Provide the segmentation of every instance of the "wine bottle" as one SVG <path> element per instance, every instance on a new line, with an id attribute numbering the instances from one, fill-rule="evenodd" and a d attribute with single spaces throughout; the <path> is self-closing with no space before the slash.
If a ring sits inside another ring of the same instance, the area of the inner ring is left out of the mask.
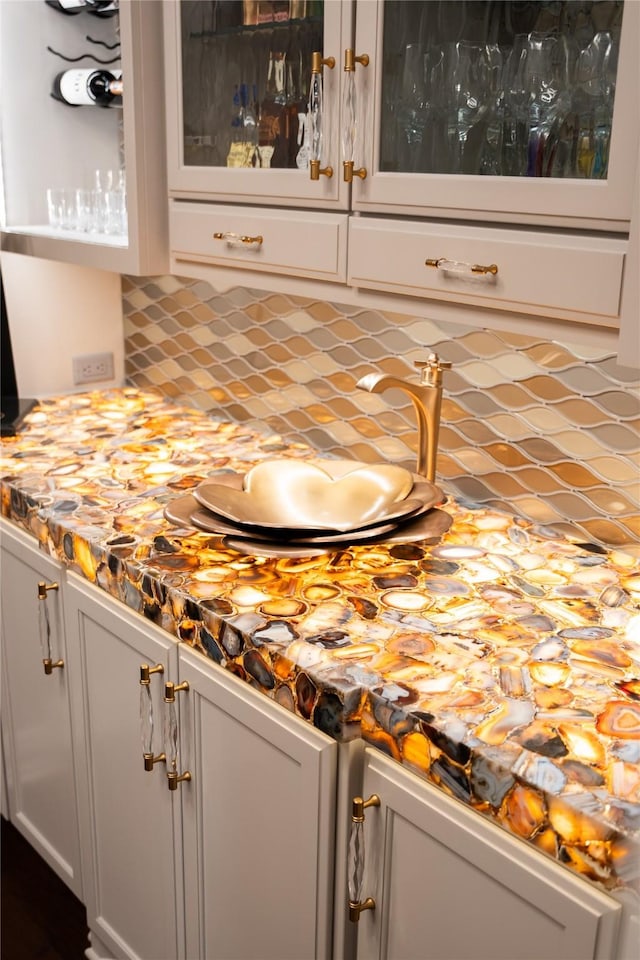
<path id="1" fill-rule="evenodd" d="M 122 79 L 113 73 L 103 69 L 70 69 L 60 73 L 54 78 L 51 94 L 53 98 L 71 106 L 90 105 L 96 105 L 105 107 L 122 105 Z"/>
<path id="2" fill-rule="evenodd" d="M 119 0 L 45 0 L 45 3 L 53 9 L 67 15 L 75 15 L 85 11 L 101 18 L 106 18 L 114 16 L 118 12 L 119 4 Z"/>

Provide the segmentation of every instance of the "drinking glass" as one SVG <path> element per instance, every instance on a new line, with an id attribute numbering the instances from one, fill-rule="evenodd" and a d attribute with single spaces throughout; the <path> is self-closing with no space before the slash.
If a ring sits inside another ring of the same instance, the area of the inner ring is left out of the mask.
<path id="1" fill-rule="evenodd" d="M 126 192 L 121 189 L 113 189 L 105 192 L 104 197 L 104 205 L 105 217 L 104 232 L 111 235 L 120 236 L 126 236 L 127 232 Z"/>
<path id="2" fill-rule="evenodd" d="M 49 225 L 55 229 L 62 229 L 64 212 L 63 203 L 64 194 L 65 192 L 63 188 L 47 188 L 46 194 L 47 198 L 48 221 Z"/>
<path id="3" fill-rule="evenodd" d="M 461 40 L 457 42 L 451 51 L 450 74 L 450 104 L 448 125 L 450 172 L 455 173 L 476 174 L 480 173 L 481 158 L 487 149 L 485 145 L 488 120 L 494 116 L 498 106 L 502 61 L 502 56 L 498 45 Z"/>
<path id="4" fill-rule="evenodd" d="M 404 172 L 419 172 L 425 170 L 425 161 L 423 145 L 427 115 L 427 103 L 425 79 L 425 59 L 426 51 L 423 45 L 413 43 L 405 46 L 403 58 L 403 71 L 397 110 L 397 131 L 398 169 Z"/>

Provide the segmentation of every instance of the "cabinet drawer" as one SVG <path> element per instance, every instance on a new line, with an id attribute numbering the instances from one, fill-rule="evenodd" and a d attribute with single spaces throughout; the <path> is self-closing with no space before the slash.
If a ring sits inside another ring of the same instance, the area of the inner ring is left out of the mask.
<path id="1" fill-rule="evenodd" d="M 577 314 L 593 318 L 618 317 L 623 267 L 627 243 L 624 239 L 506 228 L 490 228 L 428 222 L 408 222 L 361 217 L 352 219 L 349 229 L 349 282 L 355 286 L 468 304 L 570 319 Z M 436 261 L 441 258 L 467 265 L 497 266 L 497 273 L 462 273 L 424 265 L 427 259 Z"/>
<path id="2" fill-rule="evenodd" d="M 347 216 L 343 214 L 266 210 L 257 208 L 175 201 L 170 202 L 170 238 L 172 254 L 179 261 L 196 262 L 337 281 L 346 279 Z"/>

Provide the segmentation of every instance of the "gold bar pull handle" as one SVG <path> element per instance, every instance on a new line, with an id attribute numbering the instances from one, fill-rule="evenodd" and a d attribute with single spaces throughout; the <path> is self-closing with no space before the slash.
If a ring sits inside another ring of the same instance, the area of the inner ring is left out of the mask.
<path id="1" fill-rule="evenodd" d="M 359 121 L 358 108 L 355 85 L 355 74 L 356 64 L 367 67 L 370 61 L 368 54 L 356 55 L 354 49 L 345 49 L 344 68 L 345 74 L 343 92 L 343 119 L 342 142 L 343 166 L 343 178 L 345 182 L 352 183 L 355 176 L 363 180 L 367 178 L 367 171 L 365 167 L 355 167 L 354 155 L 356 148 L 357 133 Z"/>
<path id="2" fill-rule="evenodd" d="M 263 236 L 259 235 L 252 236 L 239 234 L 232 232 L 215 232 L 213 235 L 213 239 L 226 241 L 228 244 L 233 245 L 237 244 L 261 246 L 264 241 Z"/>
<path id="3" fill-rule="evenodd" d="M 53 660 L 51 646 L 51 625 L 47 600 L 49 591 L 59 591 L 59 586 L 58 582 L 47 583 L 41 580 L 37 585 L 37 595 L 39 602 L 38 614 L 39 620 L 39 631 L 42 653 L 43 668 L 46 675 L 51 675 L 54 669 L 64 668 L 64 659 Z"/>
<path id="4" fill-rule="evenodd" d="M 164 675 L 164 667 L 161 663 L 151 666 L 143 662 L 140 666 L 140 722 L 144 770 L 148 772 L 152 772 L 156 763 L 161 762 L 166 762 L 166 754 L 162 752 L 156 755 L 153 750 L 153 737 L 155 728 L 151 690 L 151 682 L 150 678 L 152 674 Z"/>
<path id="5" fill-rule="evenodd" d="M 191 780 L 191 773 L 188 771 L 178 774 L 178 726 L 176 706 L 176 693 L 190 691 L 188 680 L 176 685 L 169 680 L 165 684 L 164 699 L 165 704 L 164 723 L 164 740 L 167 768 L 167 782 L 169 791 L 176 791 L 179 783 Z"/>
<path id="6" fill-rule="evenodd" d="M 498 265 L 494 263 L 488 265 L 474 264 L 454 260 L 442 257 L 443 258 L 429 258 L 425 260 L 425 265 L 439 269 L 446 273 L 451 273 L 476 276 L 496 276 L 499 271 Z"/>
<path id="7" fill-rule="evenodd" d="M 375 909 L 375 901 L 372 897 L 362 898 L 365 862 L 364 811 L 367 807 L 380 806 L 380 799 L 377 794 L 372 794 L 366 801 L 361 797 L 355 797 L 352 802 L 352 819 L 349 846 L 348 884 L 349 900 L 349 918 L 352 922 L 357 923 L 363 911 Z"/>

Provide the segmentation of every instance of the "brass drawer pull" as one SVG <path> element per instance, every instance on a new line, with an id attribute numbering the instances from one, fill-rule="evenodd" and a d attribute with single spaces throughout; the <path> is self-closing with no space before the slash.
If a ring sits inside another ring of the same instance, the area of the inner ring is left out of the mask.
<path id="1" fill-rule="evenodd" d="M 263 237 L 259 235 L 254 236 L 242 235 L 231 232 L 215 232 L 213 235 L 213 239 L 226 241 L 228 243 L 233 245 L 239 243 L 247 245 L 255 245 L 260 246 L 263 242 Z"/>
<path id="2" fill-rule="evenodd" d="M 498 274 L 498 266 L 494 264 L 485 265 L 475 264 L 452 260 L 447 258 L 439 258 L 435 259 L 429 258 L 424 261 L 426 266 L 437 268 L 447 272 L 464 274 L 483 275 L 490 275 L 494 276 Z"/>

